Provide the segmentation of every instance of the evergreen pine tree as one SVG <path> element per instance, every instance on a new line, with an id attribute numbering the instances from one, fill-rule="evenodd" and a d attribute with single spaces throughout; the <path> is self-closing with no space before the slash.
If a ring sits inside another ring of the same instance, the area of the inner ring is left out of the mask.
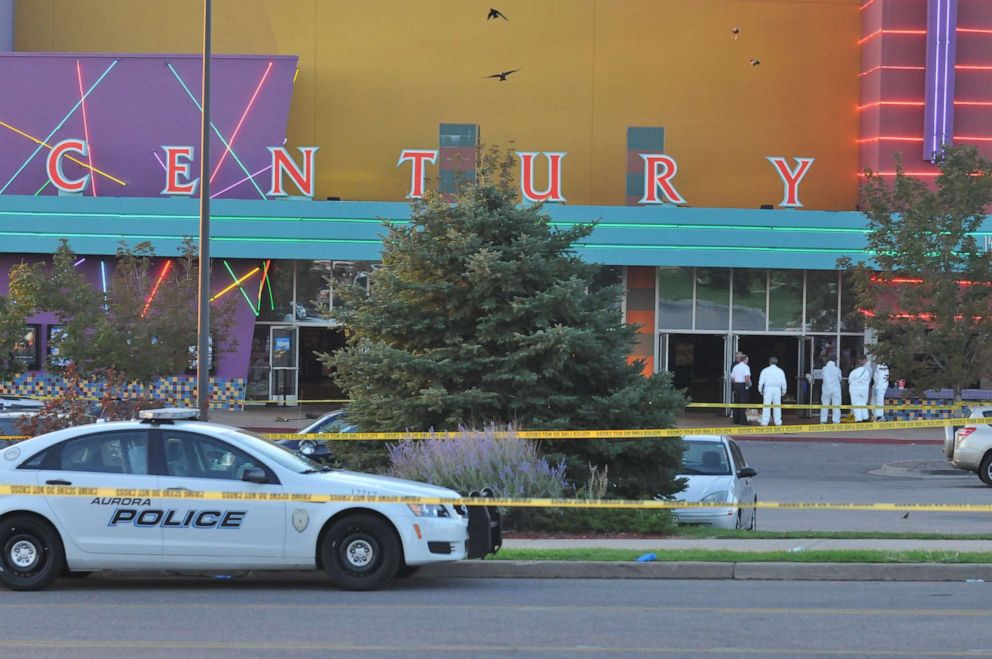
<path id="1" fill-rule="evenodd" d="M 555 227 L 539 205 L 519 205 L 509 174 L 512 156 L 490 152 L 483 160 L 477 183 L 467 184 L 452 205 L 436 194 L 414 203 L 409 224 L 386 225 L 381 266 L 374 271 L 369 292 L 353 290 L 346 296 L 349 304 L 338 316 L 350 333 L 349 346 L 323 359 L 350 398 L 349 415 L 364 431 L 440 430 L 510 424 L 522 429 L 611 429 L 671 427 L 685 402 L 666 373 L 643 377 L 643 362 L 629 360 L 637 329 L 622 322 L 619 285 L 594 286 L 599 266 L 581 261 L 574 247 L 593 232 L 593 224 Z M 629 497 L 671 492 L 682 447 L 676 439 L 558 441 L 544 444 L 567 459 L 570 477 L 581 486 L 593 465 L 610 469 L 611 494 Z"/>

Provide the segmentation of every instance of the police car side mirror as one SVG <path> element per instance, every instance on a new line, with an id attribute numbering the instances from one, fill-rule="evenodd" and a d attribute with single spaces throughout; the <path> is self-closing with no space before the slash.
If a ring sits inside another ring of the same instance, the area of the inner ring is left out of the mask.
<path id="1" fill-rule="evenodd" d="M 751 467 L 745 467 L 738 472 L 738 478 L 749 478 L 753 477 L 757 475 L 757 473 L 755 469 Z"/>
<path id="2" fill-rule="evenodd" d="M 263 484 L 269 482 L 263 469 L 254 467 L 246 469 L 242 475 L 241 480 L 244 481 L 254 483 Z"/>

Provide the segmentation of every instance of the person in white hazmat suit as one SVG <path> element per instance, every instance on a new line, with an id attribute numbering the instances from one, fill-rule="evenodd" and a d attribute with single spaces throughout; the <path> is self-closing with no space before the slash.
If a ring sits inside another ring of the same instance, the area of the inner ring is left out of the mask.
<path id="1" fill-rule="evenodd" d="M 763 427 L 768 425 L 770 416 L 773 412 L 774 423 L 778 426 L 782 425 L 781 407 L 769 407 L 771 405 L 780 406 L 782 396 L 786 393 L 787 383 L 784 371 L 777 366 L 777 358 L 772 356 L 769 360 L 769 366 L 762 370 L 759 377 L 758 390 L 763 397 L 763 405 L 760 423 Z"/>
<path id="2" fill-rule="evenodd" d="M 889 370 L 887 364 L 880 363 L 875 367 L 873 379 L 873 396 L 872 403 L 875 407 L 874 412 L 875 421 L 885 421 L 885 411 L 883 407 L 885 403 L 885 397 L 889 384 Z"/>
<path id="3" fill-rule="evenodd" d="M 839 424 L 841 416 L 841 408 L 835 407 L 831 410 L 828 406 L 838 406 L 842 404 L 842 390 L 841 386 L 842 372 L 832 359 L 822 368 L 822 379 L 821 402 L 825 407 L 821 408 L 820 417 L 820 423 L 827 423 L 828 412 L 832 411 L 832 423 Z"/>
<path id="4" fill-rule="evenodd" d="M 867 363 L 867 359 L 863 356 L 858 359 L 858 366 L 851 371 L 848 376 L 848 380 L 849 392 L 852 406 L 866 406 L 868 403 L 871 380 L 871 370 Z M 867 408 L 863 407 L 854 407 L 852 411 L 855 422 L 869 421 L 869 413 Z"/>

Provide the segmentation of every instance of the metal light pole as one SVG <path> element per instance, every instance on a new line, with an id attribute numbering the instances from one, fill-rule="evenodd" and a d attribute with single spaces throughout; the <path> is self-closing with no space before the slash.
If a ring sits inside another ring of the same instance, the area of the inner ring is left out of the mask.
<path id="1" fill-rule="evenodd" d="M 200 186 L 199 259 L 198 288 L 197 357 L 197 398 L 200 420 L 207 421 L 209 417 L 209 403 L 210 321 L 210 261 L 209 206 L 210 198 L 209 187 L 210 165 L 209 151 L 210 133 L 210 68 L 211 46 L 211 10 L 212 0 L 204 0 L 203 41 L 202 64 Z"/>

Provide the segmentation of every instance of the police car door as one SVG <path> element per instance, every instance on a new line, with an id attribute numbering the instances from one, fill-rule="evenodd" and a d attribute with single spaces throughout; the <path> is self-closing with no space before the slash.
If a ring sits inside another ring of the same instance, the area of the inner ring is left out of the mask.
<path id="1" fill-rule="evenodd" d="M 65 441 L 50 448 L 42 459 L 37 473 L 39 484 L 83 488 L 125 488 L 129 490 L 154 489 L 158 487 L 157 477 L 149 474 L 149 438 L 147 429 L 137 429 L 94 433 Z M 107 554 L 162 554 L 162 533 L 153 520 L 163 501 L 135 495 L 131 496 L 92 497 L 62 496 L 45 497 L 66 533 L 66 540 L 84 552 Z M 144 525 L 135 524 L 140 520 L 148 522 Z"/>
<path id="2" fill-rule="evenodd" d="M 177 499 L 169 500 L 167 517 L 162 522 L 164 555 L 170 556 L 251 557 L 279 558 L 284 555 L 286 504 L 282 501 L 261 501 L 193 499 Z M 283 489 L 273 471 L 260 460 L 223 440 L 209 436 L 162 426 L 155 431 L 155 453 L 162 460 L 158 466 L 160 487 L 165 490 L 243 493 L 282 493 Z M 267 478 L 266 484 L 242 480 L 248 469 L 262 469 Z"/>

